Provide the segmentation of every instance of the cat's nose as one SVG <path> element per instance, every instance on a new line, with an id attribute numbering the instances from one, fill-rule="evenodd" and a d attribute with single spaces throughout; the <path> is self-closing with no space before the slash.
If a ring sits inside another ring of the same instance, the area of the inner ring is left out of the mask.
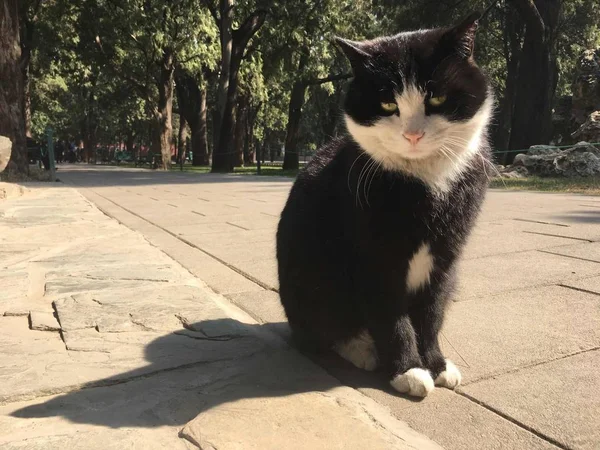
<path id="1" fill-rule="evenodd" d="M 403 133 L 403 136 L 414 145 L 416 145 L 420 139 L 424 136 L 424 132 L 423 131 L 420 131 L 416 132 L 407 132 Z"/>

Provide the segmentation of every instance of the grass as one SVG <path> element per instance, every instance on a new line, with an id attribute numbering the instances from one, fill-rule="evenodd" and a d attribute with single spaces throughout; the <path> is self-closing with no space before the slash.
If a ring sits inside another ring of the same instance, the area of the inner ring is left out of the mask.
<path id="1" fill-rule="evenodd" d="M 590 195 L 600 195 L 600 176 L 584 178 L 557 178 L 530 176 L 530 177 L 515 179 L 493 178 L 489 187 L 500 189 L 509 190 L 519 190 L 549 192 L 557 192 L 578 193 Z M 279 166 L 269 166 L 261 166 L 261 176 L 280 176 L 294 178 L 298 174 L 298 170 L 289 170 L 285 171 Z M 186 165 L 182 171 L 186 173 L 195 173 L 199 174 L 210 173 L 210 166 L 196 166 Z M 255 166 L 247 167 L 236 167 L 233 173 L 238 174 L 257 175 L 257 171 Z M 181 171 L 179 166 L 173 165 L 171 170 L 175 172 Z M 133 167 L 133 164 L 121 163 L 121 167 Z"/>
<path id="2" fill-rule="evenodd" d="M 531 191 L 554 192 L 579 193 L 590 195 L 600 195 L 600 176 L 581 178 L 563 178 L 530 176 L 525 178 L 506 179 L 494 178 L 491 182 L 490 187 L 495 188 L 509 190 L 524 190 Z"/>
<path id="3" fill-rule="evenodd" d="M 298 174 L 298 170 L 284 170 L 280 167 L 276 166 L 262 166 L 260 176 L 273 176 L 294 177 Z M 184 166 L 183 172 L 190 173 L 210 173 L 210 166 Z M 234 174 L 238 174 L 257 175 L 257 168 L 253 165 L 248 167 L 238 167 L 234 168 Z M 171 171 L 180 171 L 180 167 L 173 165 Z"/>

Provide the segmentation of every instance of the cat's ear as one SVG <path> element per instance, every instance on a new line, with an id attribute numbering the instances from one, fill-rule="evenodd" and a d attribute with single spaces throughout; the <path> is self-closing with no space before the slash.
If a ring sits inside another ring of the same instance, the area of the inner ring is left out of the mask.
<path id="1" fill-rule="evenodd" d="M 365 62 L 371 55 L 367 52 L 364 44 L 360 42 L 348 40 L 339 37 L 335 37 L 334 41 L 338 46 L 344 53 L 348 59 L 354 71 L 363 67 Z"/>
<path id="2" fill-rule="evenodd" d="M 460 56 L 467 58 L 472 57 L 474 48 L 476 32 L 478 28 L 478 22 L 481 17 L 481 13 L 477 12 L 473 12 L 460 23 L 452 28 L 446 33 L 446 37 L 452 42 L 454 48 Z"/>

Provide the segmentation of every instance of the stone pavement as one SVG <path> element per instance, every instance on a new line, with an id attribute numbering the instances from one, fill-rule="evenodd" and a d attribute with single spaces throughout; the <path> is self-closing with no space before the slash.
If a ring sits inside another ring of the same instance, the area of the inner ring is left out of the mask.
<path id="1" fill-rule="evenodd" d="M 435 449 L 441 447 L 409 428 L 369 397 L 341 383 L 323 369 L 289 347 L 280 336 L 213 291 L 141 235 L 106 216 L 74 189 L 55 184 L 38 184 L 0 203 L 0 448 L 5 449 L 306 449 L 390 449 Z"/>
<path id="2" fill-rule="evenodd" d="M 446 353 L 461 368 L 464 383 L 455 393 L 439 388 L 420 403 L 391 392 L 384 378 L 354 369 L 333 356 L 317 361 L 333 376 L 390 409 L 395 416 L 448 449 L 544 449 L 559 448 L 587 449 L 600 448 L 600 372 L 596 369 L 600 361 L 600 197 L 575 195 L 490 191 L 477 227 L 465 252 L 461 267 L 461 284 L 443 330 L 442 342 Z M 291 184 L 291 179 L 247 176 L 173 173 L 82 166 L 61 169 L 60 178 L 76 187 L 105 212 L 135 230 L 270 330 L 286 337 L 287 327 L 278 299 L 274 239 L 277 222 Z"/>

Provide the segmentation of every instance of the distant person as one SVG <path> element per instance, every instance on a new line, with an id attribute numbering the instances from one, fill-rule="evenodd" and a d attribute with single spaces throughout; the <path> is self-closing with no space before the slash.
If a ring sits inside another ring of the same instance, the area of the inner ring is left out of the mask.
<path id="1" fill-rule="evenodd" d="M 56 161 L 59 165 L 60 164 L 64 162 L 65 143 L 61 140 L 62 141 L 58 141 L 55 150 L 55 155 Z"/>

